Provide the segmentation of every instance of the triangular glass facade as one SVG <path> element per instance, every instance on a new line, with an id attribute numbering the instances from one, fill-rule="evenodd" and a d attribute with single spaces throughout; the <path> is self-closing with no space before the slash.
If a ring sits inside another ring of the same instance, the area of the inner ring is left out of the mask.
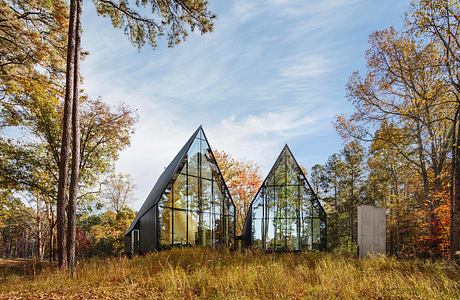
<path id="1" fill-rule="evenodd" d="M 326 215 L 320 203 L 288 146 L 286 144 L 251 204 L 245 226 L 243 238 L 248 246 L 271 251 L 326 250 Z"/>
<path id="2" fill-rule="evenodd" d="M 235 209 L 229 193 L 206 138 L 201 127 L 197 133 L 186 154 L 181 161 L 179 168 L 170 181 L 161 198 L 155 207 L 157 211 L 156 226 L 156 248 L 167 248 L 173 246 L 207 246 L 228 245 L 234 243 L 235 227 Z"/>

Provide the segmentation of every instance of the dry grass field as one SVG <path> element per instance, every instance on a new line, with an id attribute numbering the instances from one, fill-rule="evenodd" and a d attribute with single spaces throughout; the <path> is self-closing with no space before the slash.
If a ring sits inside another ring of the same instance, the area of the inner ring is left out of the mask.
<path id="1" fill-rule="evenodd" d="M 220 250 L 192 249 L 175 249 L 127 259 L 95 259 L 84 261 L 78 265 L 77 279 L 69 279 L 66 274 L 49 267 L 35 267 L 35 273 L 31 272 L 32 264 L 4 261 L 0 262 L 0 299 L 197 299 L 271 299 L 275 298 L 288 299 L 460 299 L 460 269 L 448 261 L 433 262 L 416 260 L 400 260 L 380 257 L 364 260 L 319 253 L 300 253 L 264 254 L 255 252 L 239 253 Z"/>

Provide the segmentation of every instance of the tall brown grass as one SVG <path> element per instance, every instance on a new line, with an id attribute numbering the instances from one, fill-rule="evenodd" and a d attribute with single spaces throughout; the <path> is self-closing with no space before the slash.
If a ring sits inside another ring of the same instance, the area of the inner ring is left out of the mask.
<path id="1" fill-rule="evenodd" d="M 271 254 L 252 252 L 241 253 L 217 250 L 189 248 L 169 250 L 129 259 L 94 259 L 81 262 L 78 267 L 77 278 L 72 280 L 64 273 L 56 270 L 44 271 L 33 278 L 29 276 L 9 275 L 0 282 L 0 298 L 33 299 L 177 299 L 183 298 L 218 299 L 271 299 L 275 298 L 296 299 L 460 299 L 460 269 L 448 261 L 440 261 L 436 262 L 378 257 L 364 260 L 321 253 L 293 253 Z"/>

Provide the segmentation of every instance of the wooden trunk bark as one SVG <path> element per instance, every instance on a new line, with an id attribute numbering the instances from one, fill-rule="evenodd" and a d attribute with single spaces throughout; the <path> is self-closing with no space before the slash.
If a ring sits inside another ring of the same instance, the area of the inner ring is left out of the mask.
<path id="1" fill-rule="evenodd" d="M 43 245 L 42 238 L 42 222 L 40 212 L 39 198 L 37 197 L 36 209 L 37 231 L 36 238 L 37 236 L 36 249 L 36 258 L 37 260 L 41 260 L 43 257 L 42 248 L 43 250 L 42 243 Z"/>
<path id="2" fill-rule="evenodd" d="M 69 196 L 68 211 L 67 254 L 67 260 L 69 269 L 71 274 L 75 275 L 75 254 L 76 222 L 76 212 L 80 163 L 80 131 L 79 108 L 79 67 L 81 36 L 81 22 L 82 0 L 77 0 L 76 26 L 75 35 L 74 73 L 74 78 L 72 116 L 72 157 L 71 176 Z"/>
<path id="3" fill-rule="evenodd" d="M 66 238 L 65 217 L 67 193 L 68 170 L 69 152 L 69 148 L 71 141 L 71 126 L 72 104 L 74 73 L 75 31 L 76 0 L 70 0 L 70 15 L 68 35 L 67 55 L 66 78 L 66 87 L 64 103 L 63 122 L 61 148 L 59 166 L 58 197 L 57 198 L 57 219 L 58 265 L 61 269 L 66 267 Z"/>
<path id="4" fill-rule="evenodd" d="M 460 108 L 458 108 L 454 120 L 454 125 L 453 125 L 455 129 L 452 134 L 453 138 L 452 157 L 452 179 L 451 200 L 450 206 L 451 208 L 450 232 L 451 252 L 451 257 L 458 259 L 457 253 L 460 249 L 460 150 L 459 146 L 460 144 L 460 124 L 459 120 Z"/>
<path id="5" fill-rule="evenodd" d="M 54 229 L 55 225 L 54 220 L 54 215 L 51 209 L 51 205 L 50 203 L 48 210 L 48 214 L 49 234 L 49 260 L 51 264 L 54 260 Z"/>

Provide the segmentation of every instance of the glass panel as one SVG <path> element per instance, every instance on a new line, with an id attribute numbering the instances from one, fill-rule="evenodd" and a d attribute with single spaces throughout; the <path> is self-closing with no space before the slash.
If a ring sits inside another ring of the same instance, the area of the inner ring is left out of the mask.
<path id="1" fill-rule="evenodd" d="M 174 245 L 186 245 L 187 243 L 187 216 L 185 211 L 180 211 L 174 210 Z"/>
<path id="2" fill-rule="evenodd" d="M 252 230 L 253 234 L 252 239 L 253 243 L 259 247 L 261 250 L 262 248 L 262 220 L 260 219 L 253 219 L 253 226 Z"/>
<path id="3" fill-rule="evenodd" d="M 204 216 L 202 212 L 198 212 L 198 230 L 197 234 L 196 243 L 201 246 L 205 246 L 205 237 Z"/>
<path id="4" fill-rule="evenodd" d="M 190 147 L 190 148 L 188 152 L 188 169 L 189 175 L 199 176 L 198 175 L 199 162 L 200 150 L 200 140 L 196 138 Z"/>
<path id="5" fill-rule="evenodd" d="M 276 195 L 275 188 L 273 187 L 267 187 L 265 190 L 266 196 L 266 200 L 265 198 L 266 204 L 266 210 L 267 214 L 266 214 L 269 218 L 273 218 L 275 217 L 276 205 Z"/>
<path id="6" fill-rule="evenodd" d="M 160 223 L 161 221 L 160 244 L 162 246 L 171 246 L 172 238 L 172 218 L 171 209 L 167 208 L 163 208 L 159 207 Z"/>
<path id="7" fill-rule="evenodd" d="M 197 245 L 198 241 L 198 230 L 199 220 L 199 216 L 197 212 L 189 211 L 188 224 L 188 230 L 189 232 L 188 237 L 189 241 L 188 241 L 190 245 Z"/>
<path id="8" fill-rule="evenodd" d="M 301 213 L 304 219 L 305 218 L 309 218 L 311 217 L 312 205 L 309 197 L 304 193 L 302 197 L 301 209 Z"/>
<path id="9" fill-rule="evenodd" d="M 313 200 L 312 203 L 312 216 L 315 217 L 319 217 L 320 208 L 319 207 L 319 202 L 317 200 Z"/>
<path id="10" fill-rule="evenodd" d="M 216 216 L 216 218 L 220 218 L 222 214 L 221 208 L 220 204 L 215 204 L 213 207 L 213 212 Z"/>
<path id="11" fill-rule="evenodd" d="M 226 242 L 228 243 L 232 243 L 233 242 L 233 238 L 235 234 L 235 218 L 233 213 L 232 215 L 230 215 L 226 216 L 227 220 L 228 227 L 227 228 Z"/>
<path id="12" fill-rule="evenodd" d="M 275 245 L 276 249 L 274 250 L 285 250 L 286 246 L 286 237 L 285 233 L 286 225 L 286 220 L 284 219 L 275 219 L 274 225 L 275 227 L 275 240 L 276 238 Z"/>
<path id="13" fill-rule="evenodd" d="M 287 174 L 286 171 L 286 167 L 285 165 L 286 163 L 284 158 L 278 162 L 275 173 L 275 184 L 278 185 L 285 185 L 286 183 L 286 178 Z"/>
<path id="14" fill-rule="evenodd" d="M 318 218 L 313 218 L 313 228 L 312 245 L 313 249 L 320 249 L 320 219 Z"/>
<path id="15" fill-rule="evenodd" d="M 163 194 L 161 200 L 160 198 L 159 205 L 161 206 L 168 207 L 172 207 L 172 196 L 171 189 L 172 188 L 168 187 Z"/>
<path id="16" fill-rule="evenodd" d="M 297 229 L 297 219 L 287 219 L 286 235 L 287 245 L 288 250 L 301 250 L 298 248 Z"/>
<path id="17" fill-rule="evenodd" d="M 299 205 L 300 199 L 299 198 L 298 187 L 296 186 L 288 186 L 286 190 L 286 217 L 289 218 L 295 219 L 298 217 Z"/>
<path id="18" fill-rule="evenodd" d="M 228 213 L 231 217 L 234 217 L 235 215 L 235 209 L 233 205 L 230 200 L 228 200 L 229 204 L 229 208 Z"/>
<path id="19" fill-rule="evenodd" d="M 290 155 L 286 157 L 286 163 L 287 167 L 286 170 L 287 184 L 290 185 L 298 185 L 299 183 L 299 176 L 300 176 L 298 168 L 293 158 Z"/>
<path id="20" fill-rule="evenodd" d="M 301 242 L 301 246 L 303 250 L 310 250 L 312 249 L 312 245 L 311 226 L 311 218 L 302 218 L 302 230 L 301 235 L 302 233 Z"/>
<path id="21" fill-rule="evenodd" d="M 186 182 L 187 182 L 187 178 L 184 174 L 179 174 L 174 184 L 174 208 L 186 209 L 187 205 L 186 200 L 187 191 L 187 187 Z"/>
<path id="22" fill-rule="evenodd" d="M 202 166 L 201 175 L 203 178 L 212 179 L 212 171 L 214 163 L 210 152 L 210 148 L 207 142 L 202 140 L 201 144 L 202 162 Z"/>
<path id="23" fill-rule="evenodd" d="M 320 225 L 320 230 L 321 238 L 320 236 L 321 242 L 321 246 L 320 250 L 326 250 L 327 246 L 326 235 L 327 234 L 326 231 L 327 230 L 326 225 L 326 216 L 323 214 L 321 214 Z"/>
<path id="24" fill-rule="evenodd" d="M 213 181 L 213 197 L 214 195 L 213 202 L 213 212 L 218 215 L 220 215 L 222 211 L 221 207 L 222 205 L 222 195 L 220 191 L 219 187 L 215 181 Z"/>
<path id="25" fill-rule="evenodd" d="M 212 240 L 212 223 L 211 214 L 209 213 L 203 213 L 203 226 L 202 237 L 203 235 L 202 244 L 204 246 L 211 246 L 213 245 Z"/>
<path id="26" fill-rule="evenodd" d="M 222 218 L 220 214 L 216 213 L 215 213 L 211 216 L 213 216 L 213 233 L 214 245 L 220 244 L 222 243 L 224 239 L 223 238 L 224 226 Z"/>
<path id="27" fill-rule="evenodd" d="M 187 173 L 187 161 L 186 159 L 183 163 L 183 167 L 181 168 L 180 173 L 186 175 Z"/>
<path id="28" fill-rule="evenodd" d="M 209 180 L 203 179 L 201 180 L 202 184 L 202 203 L 201 210 L 207 212 L 211 212 L 212 191 L 212 182 Z"/>
<path id="29" fill-rule="evenodd" d="M 255 199 L 252 205 L 252 208 L 253 218 L 263 218 L 263 208 L 264 210 L 263 202 L 263 198 L 260 192 Z"/>
<path id="30" fill-rule="evenodd" d="M 274 219 L 270 219 L 265 223 L 266 229 L 266 246 L 267 250 L 275 250 L 275 223 Z"/>
<path id="31" fill-rule="evenodd" d="M 195 177 L 189 177 L 189 203 L 189 209 L 192 210 L 198 211 L 200 206 L 199 203 L 199 192 L 198 194 L 199 187 L 198 185 L 199 179 Z"/>
<path id="32" fill-rule="evenodd" d="M 285 187 L 281 187 L 281 188 L 277 190 L 276 196 L 277 196 L 275 204 L 276 204 L 275 209 L 274 215 L 275 219 L 284 218 L 285 218 L 285 213 L 286 213 L 285 209 L 286 205 L 286 197 L 285 199 L 286 193 L 286 189 Z"/>

